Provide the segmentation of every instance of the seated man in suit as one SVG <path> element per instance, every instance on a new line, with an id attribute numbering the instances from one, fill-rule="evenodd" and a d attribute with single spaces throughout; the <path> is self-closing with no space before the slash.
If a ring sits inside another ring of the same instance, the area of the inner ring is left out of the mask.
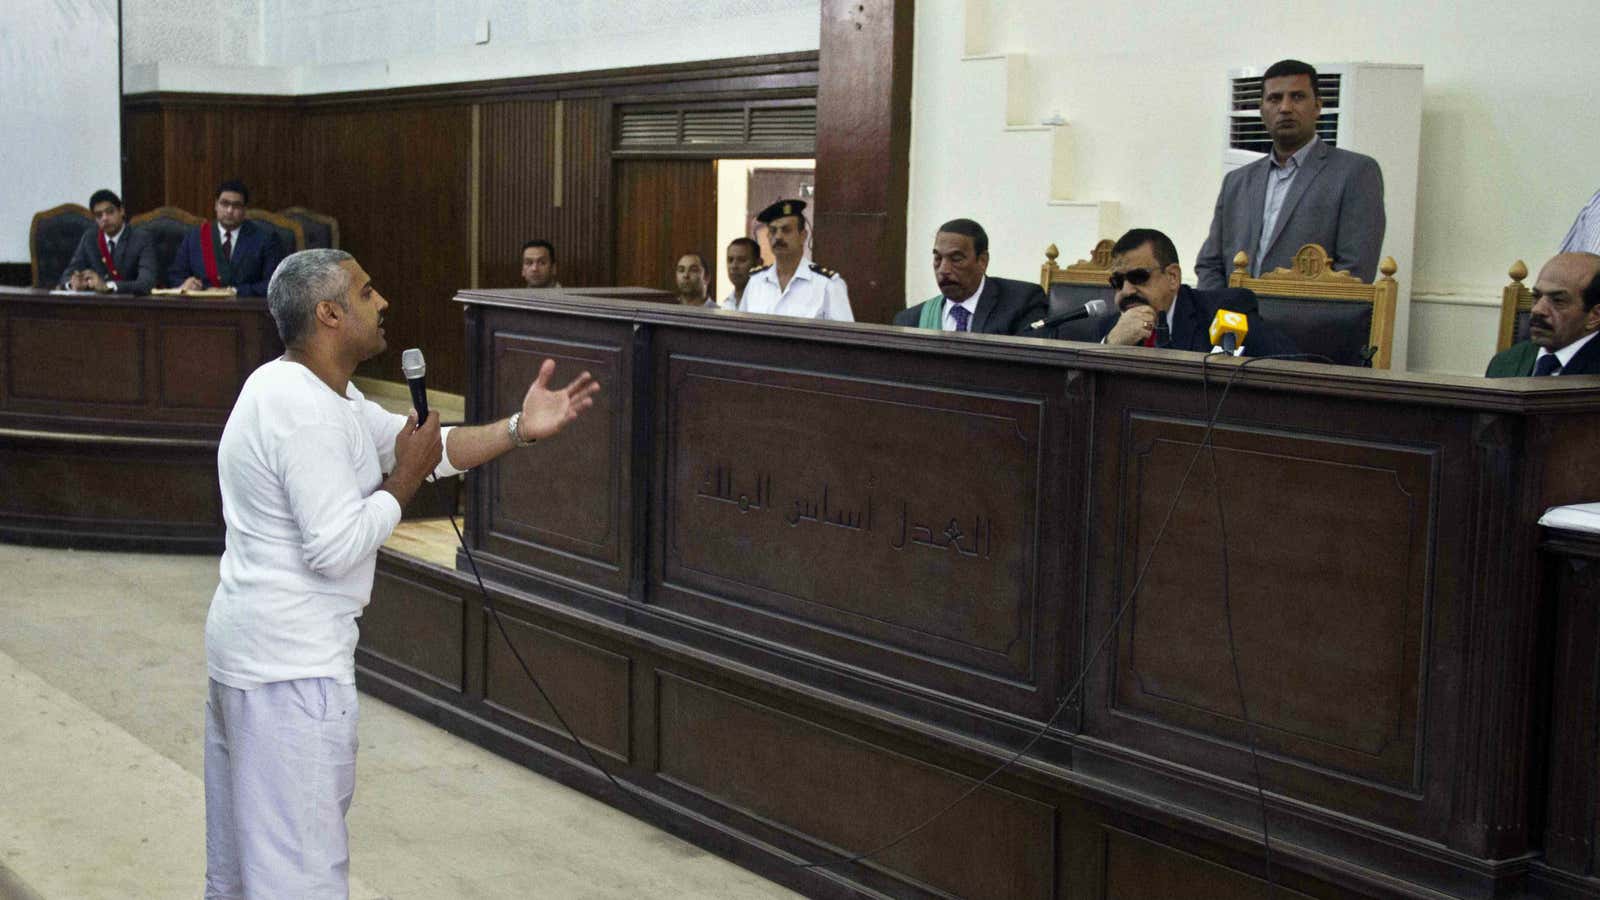
<path id="1" fill-rule="evenodd" d="M 1197 286 L 1202 290 L 1225 288 L 1236 252 L 1246 252 L 1252 276 L 1291 266 L 1294 254 L 1305 244 L 1317 243 L 1331 255 L 1334 270 L 1349 271 L 1366 283 L 1374 280 L 1386 227 L 1381 170 L 1377 162 L 1368 156 L 1328 146 L 1316 137 L 1315 125 L 1321 109 L 1315 68 L 1297 60 L 1283 60 L 1269 67 L 1264 75 L 1260 114 L 1272 141 L 1272 150 L 1262 159 L 1228 173 L 1222 182 L 1208 236 L 1196 261 Z"/>
<path id="2" fill-rule="evenodd" d="M 284 256 L 284 251 L 272 230 L 247 221 L 245 217 L 249 194 L 247 187 L 240 181 L 227 181 L 219 185 L 215 204 L 216 222 L 203 221 L 198 229 L 185 236 L 170 266 L 168 283 L 184 290 L 231 287 L 241 296 L 266 296 L 270 277 Z"/>
<path id="3" fill-rule="evenodd" d="M 1593 340 L 1600 322 L 1600 256 L 1586 251 L 1558 254 L 1542 268 L 1533 289 L 1535 300 L 1529 319 L 1529 338 L 1497 354 L 1491 359 L 1486 372 L 1486 377 L 1504 377 L 1600 374 L 1600 342 Z"/>
<path id="4" fill-rule="evenodd" d="M 956 219 L 945 223 L 936 232 L 932 255 L 933 272 L 941 295 L 896 313 L 892 324 L 935 330 L 1013 335 L 1023 333 L 1030 323 L 1045 318 L 1049 304 L 1039 284 L 985 275 L 989 259 L 987 234 L 980 224 L 970 219 Z"/>
<path id="5" fill-rule="evenodd" d="M 108 189 L 94 191 L 90 199 L 90 207 L 98 227 L 84 234 L 59 281 L 61 287 L 73 290 L 138 294 L 147 293 L 155 286 L 158 264 L 155 245 L 149 236 L 127 224 L 123 203 L 117 195 Z"/>
<path id="6" fill-rule="evenodd" d="M 1243 355 L 1260 356 L 1296 354 L 1294 343 L 1259 316 L 1255 295 L 1246 289 L 1196 290 L 1182 284 L 1176 249 L 1168 237 L 1158 230 L 1141 228 L 1128 231 L 1113 245 L 1111 282 L 1120 316 L 1103 318 L 1101 332 L 1104 343 L 1129 346 L 1138 345 L 1204 352 L 1211 350 L 1210 327 L 1220 309 L 1245 313 L 1249 327 L 1242 347 Z"/>

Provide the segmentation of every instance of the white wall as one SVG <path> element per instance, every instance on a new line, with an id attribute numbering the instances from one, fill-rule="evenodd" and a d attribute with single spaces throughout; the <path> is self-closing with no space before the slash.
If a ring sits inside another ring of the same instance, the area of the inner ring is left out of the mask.
<path id="1" fill-rule="evenodd" d="M 604 69 L 809 50 L 819 47 L 820 0 L 705 0 L 692 4 L 666 0 L 386 0 L 247 0 L 211 4 L 200 0 L 123 0 L 129 36 L 125 62 L 128 94 L 160 90 L 294 94 L 383 88 Z M 490 38 L 487 44 L 476 44 L 476 27 L 487 19 Z"/>
<path id="2" fill-rule="evenodd" d="M 1411 369 L 1480 374 L 1494 344 L 1494 306 L 1512 260 L 1523 258 L 1534 271 L 1554 252 L 1576 212 L 1600 184 L 1593 148 L 1600 145 L 1600 118 L 1592 114 L 1589 91 L 1600 76 L 1592 41 L 1600 31 L 1600 5 L 1588 0 L 1547 0 L 1516 6 L 1485 0 L 1353 0 L 1332 6 L 1308 0 L 1094 4 L 1053 0 L 922 0 L 917 10 L 917 88 L 973 68 L 947 52 L 950 28 L 966 29 L 968 4 L 980 49 L 1027 55 L 1026 116 L 1035 122 L 1058 110 L 1071 125 L 1073 198 L 1120 202 L 1120 227 L 1154 226 L 1173 236 L 1188 271 L 1207 230 L 1220 178 L 1226 71 L 1235 65 L 1264 65 L 1279 58 L 1417 63 L 1426 67 L 1410 347 Z M 966 197 L 981 201 L 987 177 L 1032 177 L 1015 169 L 1027 161 L 995 130 L 978 127 L 962 137 L 990 160 L 984 172 L 943 186 L 941 199 L 953 207 Z M 950 141 L 950 135 L 925 128 L 913 115 L 912 177 Z M 981 124 L 1007 97 L 967 102 L 963 119 Z M 927 238 L 912 226 L 908 265 L 920 268 Z M 1063 261 L 1075 260 L 1089 248 L 1061 244 Z M 1036 245 L 1057 239 L 1048 235 L 1028 235 Z M 1008 224 L 984 222 L 992 233 Z M 917 96 L 915 112 L 930 100 Z"/>
<path id="3" fill-rule="evenodd" d="M 0 5 L 0 120 L 14 126 L 0 143 L 0 169 L 7 181 L 0 193 L 0 261 L 28 261 L 28 230 L 33 214 L 66 201 L 86 205 L 91 192 L 104 186 L 120 193 L 120 107 L 118 97 L 116 0 L 79 0 L 70 4 L 45 0 L 8 0 Z"/>

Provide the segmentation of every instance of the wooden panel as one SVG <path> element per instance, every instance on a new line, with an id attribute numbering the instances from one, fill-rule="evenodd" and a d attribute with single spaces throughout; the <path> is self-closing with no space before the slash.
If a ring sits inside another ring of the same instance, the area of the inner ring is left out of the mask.
<path id="1" fill-rule="evenodd" d="M 1117 596 L 1125 596 L 1148 564 L 1118 655 L 1114 708 L 1178 727 L 1243 740 L 1242 721 L 1222 600 L 1229 593 L 1240 676 L 1262 748 L 1413 792 L 1420 788 L 1417 749 L 1428 535 L 1432 532 L 1437 454 L 1416 448 L 1355 443 L 1275 431 L 1221 427 L 1214 432 L 1216 483 L 1208 477 L 1211 455 L 1202 460 L 1203 470 L 1178 493 L 1206 423 L 1134 414 L 1124 421 L 1127 475 L 1123 488 L 1123 551 Z M 1224 526 L 1230 555 L 1222 570 L 1218 492 L 1229 515 Z M 1165 523 L 1166 531 L 1153 559 L 1148 551 Z"/>
<path id="2" fill-rule="evenodd" d="M 623 763 L 631 761 L 629 723 L 631 718 L 630 661 L 624 656 L 530 623 L 501 610 L 500 618 L 516 649 L 557 707 L 576 736 L 592 749 Z M 485 672 L 483 679 L 485 703 L 538 726 L 559 740 L 567 741 L 567 735 L 514 656 L 500 630 L 486 610 L 483 623 Z"/>
<path id="3" fill-rule="evenodd" d="M 174 205 L 206 218 L 213 218 L 217 186 L 221 181 L 238 178 L 250 188 L 250 204 L 270 211 L 294 205 L 305 205 L 306 159 L 298 112 L 287 104 L 247 106 L 170 108 L 163 111 L 163 195 L 157 205 Z M 130 205 L 130 213 L 147 211 Z"/>
<path id="4" fill-rule="evenodd" d="M 1556 603 L 1551 667 L 1553 674 L 1549 741 L 1551 766 L 1547 800 L 1548 816 L 1543 838 L 1549 864 L 1573 875 L 1596 876 L 1596 848 L 1600 846 L 1600 781 L 1594 760 L 1600 755 L 1600 737 L 1593 723 L 1600 719 L 1600 541 L 1592 535 L 1552 530 L 1552 539 L 1545 544 L 1546 562 L 1545 584 L 1550 588 Z"/>
<path id="5" fill-rule="evenodd" d="M 85 404 L 143 404 L 149 401 L 145 385 L 145 326 L 124 321 L 91 322 L 80 318 L 41 318 L 14 316 L 11 320 L 5 353 L 9 360 L 7 399 Z"/>
<path id="6" fill-rule="evenodd" d="M 886 323 L 905 306 L 904 268 L 909 167 L 904 164 L 909 150 L 914 3 L 910 0 L 868 4 L 847 0 L 823 0 L 816 164 L 818 212 L 814 245 L 817 262 L 840 271 L 849 285 L 856 320 Z"/>
<path id="7" fill-rule="evenodd" d="M 32 526 L 89 532 L 114 528 L 131 534 L 196 531 L 220 535 L 221 504 L 215 469 L 215 449 L 193 451 L 99 444 L 85 445 L 45 437 L 21 439 L 0 437 L 0 517 L 9 526 Z"/>
<path id="8" fill-rule="evenodd" d="M 799 619 L 952 659 L 1011 679 L 1026 680 L 1032 671 L 1035 549 L 1027 538 L 1036 528 L 1041 402 L 1023 398 L 819 377 L 799 372 L 673 356 L 660 400 L 667 405 L 666 579 L 669 584 L 734 598 Z M 861 464 L 867 459 L 917 461 L 907 465 Z M 961 446 L 959 454 L 929 453 L 929 448 Z"/>
<path id="9" fill-rule="evenodd" d="M 519 408 L 524 395 L 546 357 L 558 362 L 551 384 L 563 385 L 586 369 L 602 384 L 595 407 L 557 437 L 501 458 L 484 469 L 482 485 L 493 511 L 486 523 L 483 546 L 499 555 L 559 576 L 578 578 L 620 594 L 627 592 L 633 569 L 630 564 L 633 542 L 624 495 L 633 473 L 629 433 L 631 364 L 623 356 L 618 330 L 593 328 L 558 339 L 533 336 L 555 332 L 555 322 L 550 330 L 494 331 L 488 353 L 493 362 L 493 391 L 485 398 L 482 419 L 500 418 Z"/>
<path id="10" fill-rule="evenodd" d="M 481 173 L 480 286 L 522 287 L 520 249 L 527 240 L 542 238 L 555 244 L 558 278 L 565 287 L 612 283 L 608 208 L 595 200 L 610 197 L 609 103 L 601 97 L 541 101 L 529 100 L 486 104 L 481 107 Z M 561 109 L 561 146 L 555 146 L 557 108 Z M 554 179 L 561 176 L 559 192 Z"/>
<path id="11" fill-rule="evenodd" d="M 1056 478 L 1074 449 L 1062 377 L 1045 369 L 995 369 L 978 362 L 940 361 L 774 342 L 668 332 L 654 340 L 654 455 L 659 468 L 652 504 L 655 546 L 648 602 L 695 619 L 936 690 L 953 691 L 1020 714 L 1044 716 L 1051 707 L 1054 671 L 1073 662 L 1057 652 L 1065 625 L 1042 612 L 1043 596 L 1071 590 L 1077 578 L 1061 554 L 1078 491 Z"/>
<path id="12" fill-rule="evenodd" d="M 716 177 L 714 160 L 626 160 L 615 162 L 614 281 L 619 285 L 675 290 L 675 264 L 682 254 L 693 251 L 703 254 L 708 261 L 716 259 Z M 718 296 L 715 285 L 711 295 Z"/>
<path id="13" fill-rule="evenodd" d="M 1119 830 L 1107 828 L 1105 832 L 1104 897 L 1120 900 L 1169 900 L 1176 897 L 1204 897 L 1216 900 L 1250 900 L 1280 897 L 1311 899 L 1307 895 L 1280 885 L 1273 886 L 1263 879 Z"/>
<path id="14" fill-rule="evenodd" d="M 461 598 L 428 585 L 379 570 L 373 589 L 374 596 L 382 594 L 383 602 L 368 604 L 360 619 L 360 642 L 362 649 L 429 681 L 457 692 L 462 691 L 466 607 Z"/>
<path id="15" fill-rule="evenodd" d="M 165 173 L 166 151 L 164 132 L 164 112 L 158 108 L 130 109 L 124 107 L 122 114 L 122 198 L 129 216 L 165 205 Z"/>
<path id="16" fill-rule="evenodd" d="M 229 412 L 238 393 L 240 381 L 217 377 L 219 373 L 235 373 L 241 371 L 242 334 L 237 326 L 192 326 L 164 325 L 158 327 L 158 358 L 161 404 L 168 407 L 208 409 Z"/>
<path id="17" fill-rule="evenodd" d="M 399 381 L 399 355 L 404 348 L 422 347 L 427 355 L 429 388 L 464 392 L 465 374 L 460 348 L 464 343 L 460 308 L 451 298 L 470 281 L 470 192 L 471 156 L 470 107 L 461 106 L 425 106 L 354 112 L 313 112 L 304 121 L 308 163 L 299 170 L 310 198 L 303 204 L 333 214 L 340 220 L 342 247 L 358 259 L 390 305 L 385 314 L 388 351 L 361 366 L 362 375 Z"/>
<path id="18" fill-rule="evenodd" d="M 939 810 L 972 785 L 964 774 L 908 757 L 803 719 L 789 712 L 664 672 L 657 674 L 660 776 L 738 813 L 774 823 L 846 854 L 877 848 Z M 942 817 L 877 858 L 873 866 L 885 868 L 911 885 L 966 898 L 1046 898 L 1054 895 L 1056 813 L 1051 806 L 990 785 L 964 800 L 961 815 Z M 738 748 L 736 752 L 710 753 L 712 747 Z"/>

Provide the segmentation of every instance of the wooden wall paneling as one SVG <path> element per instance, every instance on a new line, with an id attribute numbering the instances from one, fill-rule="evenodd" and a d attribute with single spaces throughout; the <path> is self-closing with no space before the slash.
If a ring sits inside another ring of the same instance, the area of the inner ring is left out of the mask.
<path id="1" fill-rule="evenodd" d="M 675 265 L 680 255 L 693 250 L 703 254 L 712 266 L 716 256 L 716 173 L 714 160 L 622 160 L 615 162 L 614 280 L 620 285 L 675 290 Z"/>
<path id="2" fill-rule="evenodd" d="M 164 111 L 158 107 L 124 108 L 122 119 L 122 196 L 129 216 L 162 206 L 165 202 L 165 140 Z"/>
<path id="3" fill-rule="evenodd" d="M 556 246 L 558 280 L 567 287 L 608 284 L 611 262 L 610 233 L 604 212 L 610 198 L 609 103 L 595 96 L 554 100 L 521 100 L 483 104 L 481 141 L 482 203 L 479 268 L 481 287 L 523 287 L 520 271 L 520 250 L 525 241 L 542 237 Z M 558 111 L 562 127 L 555 127 Z"/>
<path id="4" fill-rule="evenodd" d="M 224 179 L 239 178 L 249 187 L 251 205 L 272 210 L 294 205 L 311 205 L 304 191 L 305 169 L 299 112 L 290 104 L 230 104 L 220 103 L 173 106 L 163 110 L 163 180 L 162 205 L 174 205 L 206 218 L 214 217 L 215 187 Z"/>
<path id="5" fill-rule="evenodd" d="M 343 248 L 357 258 L 390 305 L 384 316 L 388 351 L 361 366 L 361 374 L 388 380 L 400 380 L 399 353 L 407 347 L 422 347 L 429 361 L 428 387 L 461 393 L 465 387 L 461 309 L 451 298 L 470 281 L 470 234 L 471 106 L 410 106 L 387 110 L 318 110 L 308 115 L 304 126 L 308 164 L 302 168 L 312 199 L 307 204 L 339 218 Z"/>
<path id="6" fill-rule="evenodd" d="M 855 320 L 885 323 L 906 306 L 904 275 L 906 236 L 914 0 L 863 4 L 855 0 L 822 0 L 816 161 L 818 214 L 815 224 L 814 250 L 816 262 L 839 271 L 847 281 Z"/>

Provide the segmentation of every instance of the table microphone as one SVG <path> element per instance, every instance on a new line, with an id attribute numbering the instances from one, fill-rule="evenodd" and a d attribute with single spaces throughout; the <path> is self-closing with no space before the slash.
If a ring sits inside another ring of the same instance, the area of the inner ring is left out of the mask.
<path id="1" fill-rule="evenodd" d="M 1230 355 L 1239 355 L 1249 328 L 1247 316 L 1243 313 L 1220 308 L 1215 315 L 1209 329 L 1209 337 L 1213 345 L 1212 353 L 1224 352 Z"/>
<path id="2" fill-rule="evenodd" d="M 429 414 L 425 383 L 426 365 L 421 349 L 411 348 L 402 352 L 402 369 L 409 385 L 413 406 L 417 413 L 417 423 L 419 427 L 426 421 Z"/>
<path id="3" fill-rule="evenodd" d="M 1086 302 L 1082 307 L 1063 313 L 1038 320 L 1027 326 L 1026 331 L 1037 331 L 1085 318 L 1099 316 L 1103 314 L 1107 306 L 1106 301 L 1099 299 L 1094 299 Z"/>

